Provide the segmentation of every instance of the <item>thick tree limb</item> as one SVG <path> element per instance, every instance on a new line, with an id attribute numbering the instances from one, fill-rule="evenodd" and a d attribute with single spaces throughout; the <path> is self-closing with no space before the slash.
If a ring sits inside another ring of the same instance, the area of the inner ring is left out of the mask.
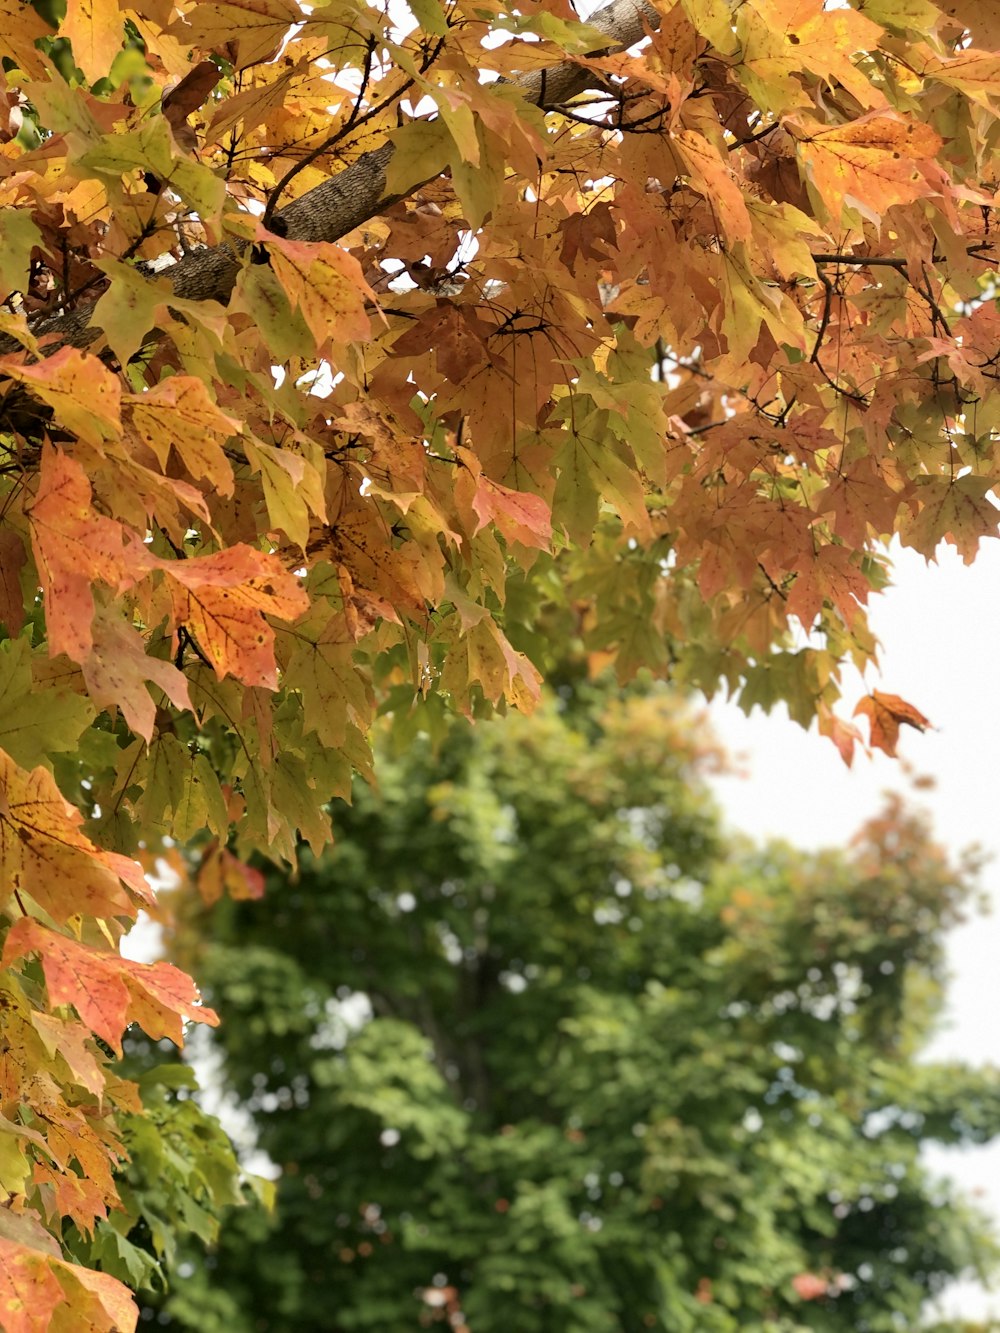
<path id="1" fill-rule="evenodd" d="M 293 240 L 334 242 L 403 197 L 386 195 L 386 170 L 395 150 L 389 141 L 364 155 L 342 171 L 287 205 L 275 215 L 284 224 L 283 233 Z M 155 276 L 169 281 L 178 298 L 227 303 L 241 265 L 237 246 L 226 243 L 195 250 Z M 647 0 L 614 0 L 586 20 L 609 38 L 602 51 L 622 50 L 638 42 L 648 30 L 658 28 L 661 17 Z M 570 61 L 515 79 L 529 101 L 543 108 L 555 107 L 586 89 L 604 86 L 594 71 Z M 48 317 L 31 327 L 36 337 L 58 334 L 47 350 L 64 345 L 87 346 L 100 332 L 92 323 L 93 304 L 68 314 Z M 19 350 L 20 345 L 11 337 L 0 337 L 0 355 Z M 418 190 L 427 180 L 415 183 L 410 191 Z"/>

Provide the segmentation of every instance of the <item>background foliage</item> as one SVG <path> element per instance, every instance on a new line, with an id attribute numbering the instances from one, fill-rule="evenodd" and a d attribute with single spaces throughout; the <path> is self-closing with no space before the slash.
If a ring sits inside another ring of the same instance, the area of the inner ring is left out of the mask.
<path id="1" fill-rule="evenodd" d="M 259 1144 L 281 1168 L 276 1213 L 234 1216 L 209 1260 L 175 1285 L 166 1305 L 172 1323 L 200 1331 L 404 1329 L 440 1324 L 481 1333 L 629 1330 L 889 1330 L 918 1328 L 923 1302 L 966 1265 L 990 1268 L 996 1253 L 982 1220 L 919 1165 L 921 1143 L 982 1143 L 1000 1131 L 1000 1082 L 994 1072 L 918 1060 L 939 1004 L 943 932 L 969 898 L 967 870 L 949 864 L 918 819 L 891 801 L 846 851 L 807 855 L 780 844 L 758 849 L 722 833 L 702 779 L 716 757 L 704 728 L 672 697 L 584 688 L 502 727 L 452 728 L 439 753 L 423 743 L 379 758 L 380 796 L 361 786 L 353 809 L 339 813 L 337 847 L 291 883 L 272 876 L 263 901 L 190 908 L 177 942 L 210 996 L 231 1018 L 218 1035 L 226 1086 L 253 1118 Z"/>

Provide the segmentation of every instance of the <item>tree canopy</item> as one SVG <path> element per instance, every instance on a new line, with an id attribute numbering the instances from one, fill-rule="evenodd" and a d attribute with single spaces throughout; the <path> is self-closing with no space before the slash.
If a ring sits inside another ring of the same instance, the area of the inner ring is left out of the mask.
<path id="1" fill-rule="evenodd" d="M 625 699 L 585 689 L 573 702 L 492 728 L 454 728 L 438 754 L 425 743 L 379 759 L 380 795 L 361 788 L 354 808 L 338 812 L 336 846 L 292 883 L 273 873 L 262 902 L 188 903 L 176 945 L 227 1020 L 211 1042 L 222 1055 L 221 1085 L 252 1117 L 258 1143 L 281 1169 L 274 1216 L 246 1210 L 229 1221 L 208 1261 L 188 1248 L 186 1279 L 175 1278 L 159 1318 L 199 1333 L 280 1333 L 449 1327 L 483 1333 L 765 1333 L 916 1330 L 925 1301 L 968 1263 L 990 1264 L 995 1246 L 960 1197 L 929 1179 L 918 1158 L 922 1143 L 976 1144 L 1000 1132 L 998 1073 L 925 1062 L 920 1053 L 938 1007 L 944 929 L 964 909 L 971 881 L 933 845 L 922 820 L 892 801 L 843 852 L 808 855 L 785 846 L 755 847 L 721 834 L 701 776 L 714 755 L 692 715 L 663 693 Z"/>
<path id="2" fill-rule="evenodd" d="M 291 863 L 300 837 L 318 851 L 330 837 L 329 805 L 371 768 L 368 734 L 376 708 L 392 714 L 403 737 L 439 731 L 446 711 L 529 710 L 567 640 L 627 681 L 641 668 L 711 692 L 723 684 L 748 708 L 782 701 L 851 754 L 860 733 L 837 709 L 841 665 L 874 661 L 865 604 L 887 579 L 881 542 L 892 534 L 929 557 L 948 540 L 968 559 L 995 529 L 997 315 L 994 243 L 1000 28 L 994 1 L 873 0 L 825 11 L 820 0 L 618 0 L 582 18 L 565 0 L 299 3 L 282 0 L 0 0 L 0 844 L 4 889 L 3 995 L 7 1013 L 0 1185 L 8 1200 L 0 1310 L 9 1327 L 130 1328 L 135 1314 L 123 1287 L 63 1260 L 66 1226 L 87 1231 L 122 1202 L 111 1172 L 138 1095 L 106 1062 L 130 1021 L 180 1042 L 183 1020 L 214 1021 L 180 972 L 120 959 L 120 933 L 155 897 L 143 876 L 167 838 L 203 849 L 205 881 L 249 893 L 248 855 Z M 892 752 L 900 722 L 924 726 L 920 711 L 889 692 L 863 698 L 871 743 Z"/>

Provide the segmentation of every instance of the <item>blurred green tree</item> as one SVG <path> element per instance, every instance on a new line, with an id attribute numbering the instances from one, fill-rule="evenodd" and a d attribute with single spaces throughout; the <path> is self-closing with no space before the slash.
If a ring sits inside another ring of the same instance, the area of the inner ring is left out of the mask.
<path id="1" fill-rule="evenodd" d="M 380 761 L 378 794 L 363 786 L 337 818 L 338 845 L 293 883 L 271 880 L 264 900 L 190 908 L 176 945 L 225 1019 L 217 1038 L 225 1086 L 252 1116 L 260 1145 L 281 1169 L 276 1214 L 236 1213 L 207 1263 L 190 1259 L 160 1315 L 202 1333 L 283 1333 L 448 1327 L 460 1333 L 746 1333 L 753 1330 L 915 1330 L 925 1301 L 962 1269 L 988 1267 L 995 1249 L 977 1212 L 927 1176 L 918 1159 L 922 1142 L 981 1143 L 1000 1131 L 1000 1080 L 994 1072 L 918 1062 L 941 999 L 942 935 L 969 897 L 971 866 L 950 864 L 919 821 L 892 800 L 847 849 L 810 856 L 781 844 L 758 849 L 722 833 L 704 779 L 718 756 L 703 725 L 674 697 L 659 690 L 622 696 L 587 686 L 500 726 L 451 726 L 434 750 L 422 739 Z"/>

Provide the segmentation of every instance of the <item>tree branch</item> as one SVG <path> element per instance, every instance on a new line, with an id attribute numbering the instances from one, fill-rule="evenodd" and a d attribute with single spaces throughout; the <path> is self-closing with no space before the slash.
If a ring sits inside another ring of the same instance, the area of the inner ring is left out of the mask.
<path id="1" fill-rule="evenodd" d="M 335 242 L 407 195 L 386 193 L 386 172 L 395 150 L 391 140 L 366 153 L 342 171 L 287 205 L 274 216 L 283 223 L 282 234 L 295 241 Z M 237 241 L 191 251 L 174 265 L 157 273 L 156 278 L 169 280 L 177 298 L 193 300 L 214 300 L 227 304 L 239 271 L 241 247 Z M 521 76 L 510 82 L 522 90 L 527 100 L 544 109 L 554 108 L 589 88 L 605 88 L 602 74 L 570 59 L 553 67 Z M 586 20 L 608 38 L 608 45 L 590 53 L 594 55 L 628 48 L 660 25 L 660 16 L 647 0 L 614 0 Z M 101 331 L 91 323 L 93 304 L 70 313 L 51 317 L 31 326 L 34 336 L 58 335 L 47 351 L 63 345 L 87 346 Z M 0 335 L 0 355 L 20 350 L 20 344 L 12 337 Z M 411 185 L 408 194 L 422 187 L 434 176 Z"/>

